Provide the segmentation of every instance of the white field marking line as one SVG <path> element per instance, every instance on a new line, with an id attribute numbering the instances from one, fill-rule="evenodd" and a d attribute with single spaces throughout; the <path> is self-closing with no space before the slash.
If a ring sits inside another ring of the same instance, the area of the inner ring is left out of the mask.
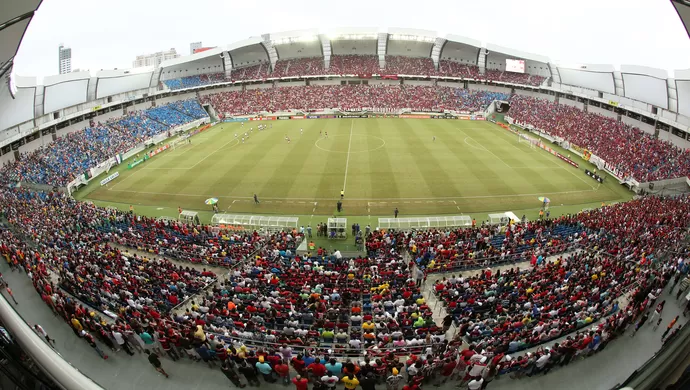
<path id="1" fill-rule="evenodd" d="M 468 138 L 478 145 L 479 145 L 480 148 L 474 147 L 477 149 L 485 151 L 489 153 L 495 157 L 505 165 L 510 168 L 513 168 L 497 155 L 491 151 L 486 148 L 467 134 L 463 129 L 459 128 L 458 129 L 467 137 L 463 140 L 468 146 L 475 147 L 471 145 L 467 142 Z"/>
<path id="2" fill-rule="evenodd" d="M 471 137 L 467 136 L 464 141 L 468 145 L 476 149 L 484 151 L 489 153 L 495 157 L 505 165 L 509 168 L 514 168 L 511 166 L 502 159 L 497 155 L 491 151 L 486 148 L 478 142 Z M 467 142 L 468 138 L 478 145 L 480 146 L 478 147 L 474 146 Z"/>
<path id="3" fill-rule="evenodd" d="M 579 179 L 586 184 L 586 185 L 591 187 L 593 191 L 597 191 L 598 189 L 598 187 L 596 187 L 587 181 L 579 175 L 575 174 L 571 169 L 568 169 L 568 167 L 567 167 L 562 166 L 558 167 L 568 172 Z M 579 169 L 580 168 L 577 168 L 578 172 L 580 172 Z"/>
<path id="4" fill-rule="evenodd" d="M 409 201 L 415 201 L 415 203 L 422 203 L 421 200 L 439 200 L 444 199 L 448 200 L 465 199 L 483 199 L 513 197 L 520 197 L 544 195 L 555 195 L 581 193 L 592 192 L 597 189 L 590 189 L 588 190 L 581 190 L 554 192 L 545 192 L 521 194 L 489 195 L 471 196 L 449 197 L 417 198 L 379 198 L 375 199 L 365 198 L 347 198 L 353 201 L 369 201 L 369 203 L 376 203 L 374 201 L 390 200 L 403 201 L 408 201 L 403 203 L 410 203 Z M 171 193 L 165 192 L 153 192 L 126 190 L 109 190 L 115 192 L 119 192 L 143 194 L 156 195 L 168 195 L 190 197 L 210 197 L 214 196 L 219 198 L 240 199 L 253 199 L 253 197 L 227 196 L 208 195 L 200 194 Z M 320 201 L 327 201 L 338 200 L 341 198 L 315 198 L 264 198 L 268 204 L 272 199 L 277 203 L 282 203 L 282 201 L 297 200 Z"/>
<path id="5" fill-rule="evenodd" d="M 215 150 L 199 161 L 195 164 L 188 168 L 188 169 L 192 169 L 212 155 L 219 151 L 232 142 L 235 141 L 238 143 L 232 146 L 236 146 L 237 145 L 241 142 L 237 139 L 232 139 Z"/>
<path id="6" fill-rule="evenodd" d="M 347 182 L 347 177 L 349 165 L 350 153 L 351 145 L 353 130 L 354 122 L 354 118 L 351 122 L 350 134 L 349 139 L 348 149 L 346 163 L 344 178 L 344 183 L 342 189 L 343 193 L 345 191 Z"/>
<path id="7" fill-rule="evenodd" d="M 140 169 L 135 172 L 119 181 L 118 181 L 115 183 L 109 188 L 108 189 L 109 191 L 126 180 L 132 177 L 138 173 L 141 172 L 141 169 Z"/>
<path id="8" fill-rule="evenodd" d="M 141 169 L 152 170 L 190 170 L 202 162 L 213 154 L 217 152 L 225 147 L 229 144 L 234 141 L 237 141 L 237 144 L 230 146 L 233 147 L 239 145 L 240 141 L 236 139 L 232 139 L 217 149 L 212 152 L 196 163 L 190 167 L 182 168 L 166 168 L 162 167 L 160 168 L 152 167 L 154 168 L 146 167 L 145 167 Z"/>

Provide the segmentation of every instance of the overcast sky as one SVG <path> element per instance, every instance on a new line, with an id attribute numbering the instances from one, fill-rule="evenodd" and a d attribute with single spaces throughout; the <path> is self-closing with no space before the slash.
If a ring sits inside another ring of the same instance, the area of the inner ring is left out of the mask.
<path id="1" fill-rule="evenodd" d="M 443 35 L 450 33 L 549 57 L 553 61 L 572 63 L 634 64 L 667 69 L 690 69 L 690 39 L 669 0 L 580 0 L 576 1 L 542 0 L 455 0 L 378 2 L 367 0 L 330 1 L 306 0 L 285 1 L 157 0 L 90 1 L 84 0 L 44 0 L 27 31 L 15 61 L 15 74 L 23 76 L 44 76 L 58 73 L 58 47 L 61 42 L 72 48 L 72 68 L 96 70 L 130 67 L 136 55 L 174 48 L 182 55 L 189 55 L 189 42 L 202 41 L 205 46 L 218 46 L 266 33 L 312 28 L 326 29 L 330 27 L 399 27 L 431 30 Z"/>

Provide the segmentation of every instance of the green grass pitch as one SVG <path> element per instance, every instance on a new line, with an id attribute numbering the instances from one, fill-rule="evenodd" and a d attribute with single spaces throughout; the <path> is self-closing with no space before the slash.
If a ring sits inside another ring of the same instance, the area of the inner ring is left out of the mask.
<path id="1" fill-rule="evenodd" d="M 478 121 L 373 118 L 354 119 L 295 120 L 262 122 L 273 127 L 259 132 L 256 122 L 219 124 L 192 138 L 191 145 L 167 151 L 132 169 L 121 168 L 119 177 L 104 187 L 93 184 L 78 193 L 80 197 L 125 209 L 131 204 L 148 207 L 153 214 L 177 217 L 177 207 L 208 212 L 204 199 L 219 197 L 219 209 L 226 213 L 334 216 L 341 189 L 345 191 L 342 216 L 391 216 L 397 206 L 401 216 L 446 214 L 450 215 L 486 213 L 499 211 L 536 212 L 541 205 L 537 197 L 548 196 L 555 211 L 559 207 L 568 212 L 606 202 L 625 200 L 630 197 L 613 178 L 601 186 L 578 169 L 543 151 L 518 142 L 516 136 L 492 123 Z M 251 134 L 243 144 L 239 138 L 245 131 Z M 262 203 L 256 205 L 252 198 L 255 192 Z"/>

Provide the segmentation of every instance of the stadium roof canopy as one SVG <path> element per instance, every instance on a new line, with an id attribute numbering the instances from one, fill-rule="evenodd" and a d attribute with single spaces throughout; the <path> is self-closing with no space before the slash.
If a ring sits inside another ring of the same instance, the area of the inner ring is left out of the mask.
<path id="1" fill-rule="evenodd" d="M 0 5 L 0 77 L 11 69 L 13 61 L 28 25 L 32 18 L 35 11 L 41 3 L 41 0 L 24 0 L 20 1 L 14 1 L 2 2 Z"/>
<path id="2" fill-rule="evenodd" d="M 675 8 L 684 25 L 687 32 L 690 38 L 690 1 L 686 0 L 671 0 L 671 1 Z"/>

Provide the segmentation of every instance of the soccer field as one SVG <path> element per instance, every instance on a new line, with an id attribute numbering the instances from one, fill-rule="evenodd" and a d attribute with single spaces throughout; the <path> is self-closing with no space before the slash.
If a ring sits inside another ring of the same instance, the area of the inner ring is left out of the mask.
<path id="1" fill-rule="evenodd" d="M 518 142 L 516 136 L 492 123 L 479 121 L 372 118 L 351 119 L 298 120 L 263 122 L 273 127 L 262 131 L 256 130 L 257 122 L 219 124 L 191 139 L 193 144 L 165 152 L 132 169 L 122 168 L 119 177 L 106 186 L 94 188 L 85 198 L 122 205 L 145 205 L 168 211 L 165 215 L 176 216 L 176 208 L 209 211 L 203 200 L 212 197 L 218 198 L 221 212 L 236 213 L 298 215 L 334 215 L 341 190 L 345 191 L 342 215 L 355 216 L 367 215 L 390 216 L 397 207 L 402 215 L 462 214 L 534 209 L 540 208 L 539 196 L 550 197 L 552 206 L 589 204 L 596 202 L 620 200 L 623 196 L 615 183 L 600 185 L 578 169 L 543 151 Z M 250 127 L 255 128 L 244 144 L 236 136 L 250 131 Z M 262 203 L 255 204 L 252 196 L 256 193 Z"/>

